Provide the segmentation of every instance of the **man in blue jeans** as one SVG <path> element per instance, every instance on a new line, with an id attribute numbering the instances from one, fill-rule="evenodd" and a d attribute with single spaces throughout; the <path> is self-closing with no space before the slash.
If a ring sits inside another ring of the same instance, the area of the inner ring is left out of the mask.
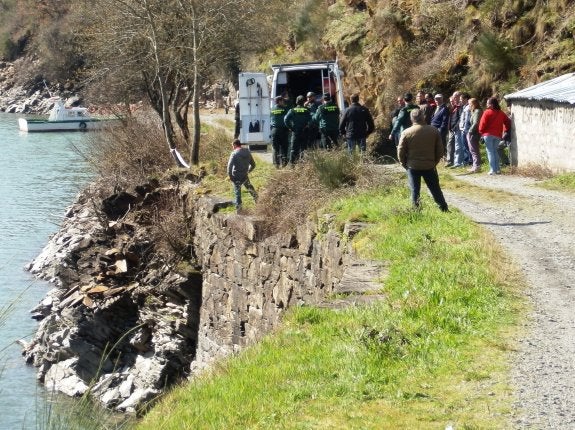
<path id="1" fill-rule="evenodd" d="M 370 111 L 359 103 L 359 94 L 355 93 L 350 98 L 351 104 L 345 111 L 340 121 L 339 127 L 340 135 L 345 135 L 349 153 L 352 154 L 356 145 L 359 147 L 361 153 L 366 151 L 366 137 L 374 131 L 374 121 Z"/>
<path id="2" fill-rule="evenodd" d="M 248 177 L 248 173 L 256 168 L 256 164 L 249 149 L 242 147 L 240 140 L 236 139 L 232 143 L 233 150 L 228 161 L 227 170 L 228 176 L 233 183 L 234 189 L 236 210 L 239 213 L 242 207 L 241 188 L 243 184 L 255 201 L 257 201 L 257 194 Z"/>
<path id="3" fill-rule="evenodd" d="M 436 167 L 443 156 L 443 146 L 440 133 L 435 127 L 426 124 L 424 114 L 419 108 L 410 112 L 410 117 L 413 125 L 402 132 L 399 143 L 398 150 L 398 159 L 403 167 L 407 170 L 408 181 L 411 191 L 411 198 L 414 208 L 420 208 L 420 199 L 421 179 L 423 178 L 436 203 L 442 211 L 447 212 L 449 207 L 446 202 L 439 183 L 439 179 Z"/>

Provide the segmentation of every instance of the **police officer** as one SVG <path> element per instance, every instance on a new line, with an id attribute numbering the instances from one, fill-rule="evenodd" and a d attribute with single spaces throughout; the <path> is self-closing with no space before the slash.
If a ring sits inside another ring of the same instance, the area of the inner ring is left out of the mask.
<path id="1" fill-rule="evenodd" d="M 308 131 L 312 118 L 309 109 L 304 106 L 305 98 L 302 94 L 296 98 L 296 106 L 288 111 L 284 119 L 285 124 L 292 133 L 291 138 L 291 147 L 289 160 L 291 164 L 297 163 L 305 147 L 308 137 Z"/>
<path id="2" fill-rule="evenodd" d="M 339 126 L 340 114 L 340 110 L 336 103 L 332 99 L 330 93 L 323 94 L 323 105 L 319 106 L 319 107 L 314 115 L 314 122 L 318 124 L 321 135 L 321 142 L 320 144 L 322 149 L 334 149 L 338 147 Z"/>
<path id="3" fill-rule="evenodd" d="M 319 138 L 319 132 L 318 125 L 314 119 L 315 114 L 320 105 L 316 100 L 316 96 L 314 92 L 311 91 L 306 94 L 306 100 L 304 106 L 308 108 L 312 117 L 312 121 L 308 128 L 308 138 L 305 149 L 316 149 Z"/>
<path id="4" fill-rule="evenodd" d="M 272 159 L 273 163 L 276 168 L 282 167 L 286 165 L 288 161 L 289 141 L 289 131 L 285 124 L 284 119 L 288 111 L 287 107 L 285 105 L 285 99 L 281 96 L 277 96 L 275 99 L 275 103 L 271 110 L 270 117 L 270 121 L 272 144 Z"/>

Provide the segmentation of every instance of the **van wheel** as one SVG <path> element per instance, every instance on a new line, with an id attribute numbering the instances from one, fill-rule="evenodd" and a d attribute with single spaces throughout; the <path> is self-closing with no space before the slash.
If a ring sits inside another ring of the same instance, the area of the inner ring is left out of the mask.
<path id="1" fill-rule="evenodd" d="M 84 122 L 80 122 L 79 125 L 80 130 L 86 130 L 87 128 L 87 124 Z"/>

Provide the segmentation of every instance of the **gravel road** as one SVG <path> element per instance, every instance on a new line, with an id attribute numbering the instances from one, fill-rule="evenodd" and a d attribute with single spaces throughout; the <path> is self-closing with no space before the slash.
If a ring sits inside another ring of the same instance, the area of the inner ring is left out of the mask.
<path id="1" fill-rule="evenodd" d="M 445 191 L 446 198 L 451 207 L 455 207 L 490 231 L 506 250 L 522 270 L 529 285 L 525 293 L 532 307 L 529 318 L 525 323 L 524 335 L 519 341 L 517 350 L 513 357 L 512 382 L 515 393 L 514 422 L 516 429 L 575 429 L 575 242 L 575 195 L 546 190 L 535 186 L 537 180 L 509 175 L 490 176 L 484 174 L 455 174 L 456 178 L 474 185 L 505 192 L 504 198 L 494 202 L 469 192 L 465 194 Z"/>

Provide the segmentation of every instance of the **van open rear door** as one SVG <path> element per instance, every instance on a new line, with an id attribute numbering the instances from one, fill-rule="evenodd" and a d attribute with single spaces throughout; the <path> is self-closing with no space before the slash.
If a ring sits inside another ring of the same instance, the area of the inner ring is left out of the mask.
<path id="1" fill-rule="evenodd" d="M 263 73 L 245 72 L 238 75 L 239 86 L 240 132 L 239 138 L 242 143 L 249 145 L 250 149 L 266 149 L 271 140 L 270 135 L 270 101 L 269 90 L 266 75 Z"/>

